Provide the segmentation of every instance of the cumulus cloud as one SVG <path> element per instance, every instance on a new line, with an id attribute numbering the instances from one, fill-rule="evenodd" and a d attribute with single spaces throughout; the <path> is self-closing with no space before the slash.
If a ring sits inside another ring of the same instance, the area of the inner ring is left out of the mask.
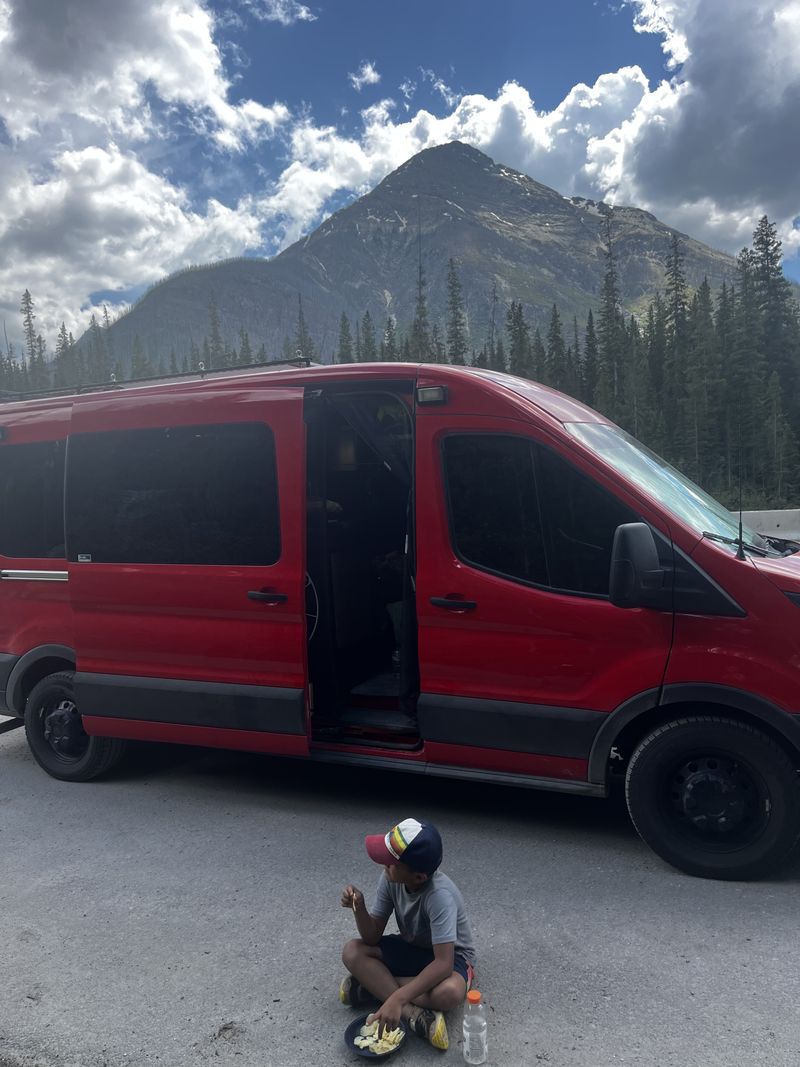
<path id="1" fill-rule="evenodd" d="M 510 81 L 493 96 L 453 93 L 433 70 L 420 72 L 449 106 L 441 117 L 422 110 L 412 115 L 401 99 L 402 122 L 390 100 L 363 111 L 363 129 L 358 136 L 344 136 L 334 129 L 317 129 L 309 122 L 292 143 L 292 163 L 282 174 L 274 196 L 265 201 L 268 217 L 276 209 L 284 218 L 283 241 L 297 237 L 323 213 L 327 197 L 343 190 L 361 192 L 417 151 L 453 139 L 461 139 L 562 192 L 647 208 L 669 224 L 731 253 L 748 243 L 758 218 L 766 212 L 778 225 L 787 255 L 800 248 L 800 231 L 793 224 L 800 212 L 800 0 L 726 0 L 726 4 L 710 4 L 705 0 L 629 0 L 639 31 L 660 34 L 671 75 L 652 85 L 639 67 L 631 66 L 601 75 L 592 85 L 578 84 L 550 111 L 539 110 L 527 87 Z"/>
<path id="2" fill-rule="evenodd" d="M 365 85 L 373 85 L 379 82 L 381 77 L 373 63 L 368 61 L 364 61 L 357 72 L 348 74 L 348 78 L 355 90 L 360 92 Z"/>
<path id="3" fill-rule="evenodd" d="M 402 82 L 397 100 L 383 99 L 363 110 L 357 129 L 317 124 L 310 109 L 294 115 L 281 102 L 234 99 L 216 34 L 220 26 L 203 0 L 116 0 L 111 20 L 105 0 L 0 0 L 0 119 L 10 138 L 0 149 L 0 293 L 16 294 L 0 305 L 0 315 L 18 321 L 18 293 L 27 286 L 36 297 L 39 324 L 53 336 L 62 318 L 76 331 L 89 312 L 88 293 L 130 290 L 192 262 L 206 262 L 251 250 L 271 253 L 305 234 L 344 198 L 365 192 L 418 151 L 457 138 L 565 193 L 644 207 L 675 227 L 732 252 L 749 242 L 756 221 L 765 211 L 778 224 L 787 252 L 800 247 L 798 175 L 800 168 L 800 0 L 626 0 L 638 31 L 660 35 L 667 62 L 664 79 L 653 85 L 636 65 L 607 72 L 590 84 L 576 84 L 551 111 L 538 108 L 532 87 L 509 81 L 490 94 L 456 92 L 433 70 L 419 73 L 441 100 L 442 113 L 412 109 L 413 81 Z M 215 198 L 197 204 L 191 176 L 184 183 L 171 172 L 155 173 L 148 161 L 168 150 L 177 123 L 205 148 L 204 167 L 233 154 L 258 170 L 260 186 L 246 186 L 225 205 Z M 292 0 L 239 0 L 236 12 L 280 26 L 313 20 L 313 10 Z M 374 64 L 365 61 L 351 79 L 354 89 L 379 82 Z M 280 164 L 259 151 L 265 138 L 280 138 Z"/>
<path id="4" fill-rule="evenodd" d="M 0 315 L 16 322 L 20 290 L 30 288 L 36 300 L 39 321 L 51 335 L 63 319 L 76 335 L 84 328 L 93 309 L 87 303 L 88 293 L 150 283 L 186 264 L 228 257 L 261 244 L 259 221 L 248 197 L 232 209 L 211 198 L 201 212 L 191 207 L 185 190 L 150 172 L 138 159 L 112 144 L 105 148 L 93 147 L 61 153 L 53 159 L 47 181 L 33 181 L 24 167 L 5 168 L 0 174 L 3 189 L 0 206 L 0 293 L 9 294 L 0 300 Z"/>
<path id="5" fill-rule="evenodd" d="M 115 0 L 112 19 L 106 0 L 0 0 L 0 125 L 6 135 L 0 147 L 0 314 L 8 320 L 12 337 L 18 317 L 18 293 L 27 287 L 35 294 L 40 327 L 52 337 L 62 318 L 77 332 L 87 315 L 89 293 L 100 290 L 120 291 L 140 286 L 188 263 L 237 254 L 261 244 L 259 224 L 245 193 L 230 207 L 214 199 L 195 205 L 188 189 L 149 170 L 146 159 L 169 154 L 174 122 L 218 153 L 242 153 L 278 131 L 290 116 L 284 104 L 242 100 L 232 103 L 210 12 L 197 0 Z"/>
<path id="6" fill-rule="evenodd" d="M 728 0 L 723 4 L 710 4 L 695 0 L 650 0 L 641 6 L 641 18 L 666 20 L 673 54 L 682 64 L 661 111 L 632 127 L 624 138 L 625 172 L 631 176 L 625 193 L 644 197 L 664 211 L 675 212 L 709 199 L 723 217 L 734 219 L 763 210 L 785 223 L 799 213 L 797 178 L 800 173 L 800 3 L 796 0 Z"/>
<path id="7" fill-rule="evenodd" d="M 0 0 L 0 115 L 11 137 L 22 141 L 40 134 L 50 122 L 66 127 L 67 136 L 76 120 L 120 136 L 144 138 L 154 132 L 146 92 L 150 87 L 163 103 L 189 109 L 194 126 L 205 129 L 226 148 L 240 148 L 273 131 L 289 114 L 282 104 L 265 105 L 248 100 L 234 105 L 227 100 L 230 87 L 213 34 L 213 15 L 197 0 L 115 0 L 112 19 L 106 0 L 72 0 L 55 4 L 50 0 Z"/>

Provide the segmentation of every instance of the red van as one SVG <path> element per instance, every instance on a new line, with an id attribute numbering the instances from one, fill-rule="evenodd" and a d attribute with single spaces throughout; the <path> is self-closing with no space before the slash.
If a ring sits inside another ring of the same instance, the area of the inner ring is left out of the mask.
<path id="1" fill-rule="evenodd" d="M 32 754 L 48 773 L 63 780 L 86 781 L 110 769 L 130 738 L 213 746 L 604 796 L 623 777 L 631 818 L 644 840 L 669 863 L 696 875 L 735 879 L 761 876 L 787 859 L 800 834 L 800 545 L 745 532 L 726 509 L 601 415 L 551 389 L 495 372 L 445 366 L 384 364 L 263 368 L 0 404 L 0 710 L 23 719 Z"/>

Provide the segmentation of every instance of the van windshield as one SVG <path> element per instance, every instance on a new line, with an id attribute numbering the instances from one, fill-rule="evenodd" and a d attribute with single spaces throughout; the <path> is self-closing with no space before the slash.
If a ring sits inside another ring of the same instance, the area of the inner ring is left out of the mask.
<path id="1" fill-rule="evenodd" d="M 739 537 L 738 518 L 702 489 L 656 454 L 618 427 L 606 424 L 571 422 L 563 424 L 569 432 L 617 471 L 661 503 L 700 534 L 708 533 L 733 540 Z M 770 548 L 761 535 L 744 525 L 742 534 L 743 542 L 764 551 Z"/>

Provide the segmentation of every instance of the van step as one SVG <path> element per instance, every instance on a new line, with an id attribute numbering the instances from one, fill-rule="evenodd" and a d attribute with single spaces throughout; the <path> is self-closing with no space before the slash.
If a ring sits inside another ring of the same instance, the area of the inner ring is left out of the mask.
<path id="1" fill-rule="evenodd" d="M 400 689 L 400 678 L 399 673 L 385 673 L 371 677 L 351 690 L 352 695 L 358 697 L 397 697 Z"/>
<path id="2" fill-rule="evenodd" d="M 11 718 L 7 720 L 0 717 L 0 734 L 19 728 L 24 726 L 24 720 L 21 718 Z"/>
<path id="3" fill-rule="evenodd" d="M 367 708 L 359 707 L 349 709 L 341 714 L 339 718 L 339 726 L 350 733 L 355 729 L 366 731 L 378 731 L 394 733 L 418 733 L 417 719 L 401 711 L 383 708 Z"/>

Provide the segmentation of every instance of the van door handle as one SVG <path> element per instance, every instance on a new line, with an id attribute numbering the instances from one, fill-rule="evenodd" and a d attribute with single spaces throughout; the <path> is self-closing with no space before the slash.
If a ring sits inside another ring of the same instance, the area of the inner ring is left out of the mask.
<path id="1" fill-rule="evenodd" d="M 430 603 L 435 606 L 445 608 L 451 611 L 458 612 L 462 612 L 471 611 L 477 608 L 477 602 L 473 601 L 456 598 L 457 597 L 430 597 Z"/>
<path id="2" fill-rule="evenodd" d="M 274 605 L 288 601 L 288 595 L 278 592 L 259 590 L 247 592 L 248 598 L 255 601 L 259 601 Z"/>

